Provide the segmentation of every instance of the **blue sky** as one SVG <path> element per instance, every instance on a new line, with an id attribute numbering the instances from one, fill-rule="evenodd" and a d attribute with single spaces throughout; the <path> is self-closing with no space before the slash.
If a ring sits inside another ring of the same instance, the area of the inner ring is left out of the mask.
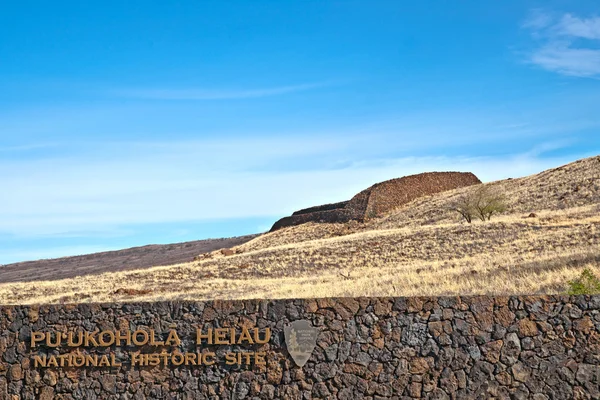
<path id="1" fill-rule="evenodd" d="M 485 181 L 528 175 L 600 152 L 600 7 L 596 1 L 429 1 L 205 1 L 3 2 L 0 16 L 0 263 L 71 255 L 156 243 L 167 243 L 266 231 L 276 219 L 302 207 L 344 200 L 375 182 L 418 172 L 440 170 L 472 171 Z"/>

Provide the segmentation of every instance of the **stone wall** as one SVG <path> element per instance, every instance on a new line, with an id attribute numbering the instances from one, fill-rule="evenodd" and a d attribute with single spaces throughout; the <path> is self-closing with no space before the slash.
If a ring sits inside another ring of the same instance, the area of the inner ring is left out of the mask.
<path id="1" fill-rule="evenodd" d="M 312 398 L 353 399 L 600 399 L 600 296 L 573 296 L 517 297 L 361 298 L 302 300 L 178 302 L 25 306 L 0 307 L 0 399 L 308 399 Z M 169 330 L 176 329 L 182 339 L 177 351 L 257 351 L 266 353 L 266 364 L 165 367 L 132 367 L 127 364 L 132 352 L 157 349 L 127 347 L 85 348 L 82 352 L 114 354 L 124 364 L 119 367 L 35 367 L 31 358 L 36 355 L 66 354 L 73 348 L 30 347 L 32 332 L 69 331 L 78 329 L 87 331 L 114 329 L 153 329 L 163 341 Z M 193 336 L 194 330 L 221 327 L 271 328 L 269 343 L 258 345 L 196 346 Z M 283 330 L 291 322 L 302 318 L 318 329 L 316 345 L 306 365 L 298 368 L 288 353 Z"/>
<path id="2" fill-rule="evenodd" d="M 293 212 L 292 216 L 295 216 L 303 214 L 307 214 L 315 212 L 335 210 L 339 209 L 343 209 L 348 203 L 350 201 L 341 201 L 343 202 L 333 203 L 311 207 Z"/>
<path id="3" fill-rule="evenodd" d="M 418 198 L 449 190 L 482 183 L 473 173 L 453 172 L 431 172 L 407 176 L 378 183 L 360 192 L 348 201 L 313 207 L 297 211 L 292 214 L 277 221 L 271 228 L 271 232 L 285 227 L 303 224 L 309 222 L 332 223 L 343 223 L 352 220 L 362 221 L 381 215 Z"/>
<path id="4" fill-rule="evenodd" d="M 473 173 L 453 172 L 429 172 L 390 180 L 379 183 L 369 188 L 353 197 L 346 208 L 353 209 L 355 214 L 362 215 L 367 218 L 379 216 L 418 198 L 450 190 L 482 183 Z"/>
<path id="5" fill-rule="evenodd" d="M 325 223 L 344 223 L 353 220 L 362 220 L 343 208 L 337 208 L 339 209 L 334 209 L 297 214 L 279 219 L 271 228 L 269 232 L 273 232 L 282 228 L 299 225 L 310 222 Z"/>

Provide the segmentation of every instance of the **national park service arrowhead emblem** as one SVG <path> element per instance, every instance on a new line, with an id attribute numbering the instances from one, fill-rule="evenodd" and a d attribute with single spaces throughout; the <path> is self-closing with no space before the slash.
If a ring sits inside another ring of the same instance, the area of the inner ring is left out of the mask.
<path id="1" fill-rule="evenodd" d="M 284 326 L 284 331 L 287 348 L 294 361 L 299 367 L 303 367 L 310 357 L 316 345 L 317 336 L 319 332 L 319 330 L 311 325 L 309 321 L 305 320 L 298 320 L 285 327 Z"/>

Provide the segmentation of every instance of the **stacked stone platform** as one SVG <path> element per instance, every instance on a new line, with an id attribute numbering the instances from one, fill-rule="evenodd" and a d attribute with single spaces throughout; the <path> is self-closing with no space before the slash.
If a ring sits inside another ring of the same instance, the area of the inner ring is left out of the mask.
<path id="1" fill-rule="evenodd" d="M 285 217 L 277 221 L 270 230 L 271 232 L 285 227 L 303 224 L 308 222 L 327 223 L 343 223 L 353 220 L 362 222 L 367 219 L 379 216 L 418 198 L 450 190 L 482 183 L 473 173 L 453 172 L 430 172 L 407 176 L 378 183 L 360 192 L 348 201 L 312 207 L 294 212 L 291 216 Z"/>

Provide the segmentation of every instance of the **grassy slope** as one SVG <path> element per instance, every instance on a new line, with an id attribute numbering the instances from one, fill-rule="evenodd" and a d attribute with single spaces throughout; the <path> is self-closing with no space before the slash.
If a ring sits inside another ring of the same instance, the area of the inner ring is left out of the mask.
<path id="1" fill-rule="evenodd" d="M 383 217 L 361 224 L 309 224 L 288 228 L 261 236 L 237 247 L 242 253 L 226 257 L 216 254 L 210 259 L 171 266 L 44 282 L 0 284 L 0 304 L 75 301 L 242 298 L 277 298 L 296 297 L 482 294 L 553 293 L 564 291 L 566 281 L 578 275 L 585 266 L 600 274 L 600 157 L 594 157 L 528 177 L 489 183 L 506 194 L 509 200 L 509 210 L 489 222 L 464 223 L 448 207 L 455 197 L 476 187 L 461 189 L 419 199 Z M 120 288 L 139 290 L 136 294 L 114 293 Z M 521 218 L 534 211 L 538 218 Z"/>

